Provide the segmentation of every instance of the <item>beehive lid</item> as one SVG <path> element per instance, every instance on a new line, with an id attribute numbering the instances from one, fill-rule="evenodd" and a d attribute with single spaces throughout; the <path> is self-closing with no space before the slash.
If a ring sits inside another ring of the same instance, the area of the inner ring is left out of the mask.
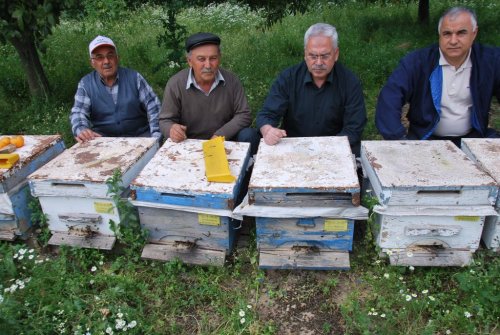
<path id="1" fill-rule="evenodd" d="M 249 199 L 250 203 L 274 204 L 300 206 L 304 205 L 313 206 L 317 204 L 331 205 L 330 200 L 334 201 L 340 195 L 356 205 L 359 205 L 359 186 L 354 159 L 347 137 L 305 137 L 301 138 L 284 138 L 277 144 L 272 146 L 268 145 L 262 140 L 260 144 L 249 185 Z M 310 196 L 316 196 L 323 193 L 323 199 L 318 199 L 316 204 Z"/>
<path id="2" fill-rule="evenodd" d="M 221 204 L 218 200 L 225 202 L 234 200 L 240 185 L 249 157 L 249 143 L 225 141 L 224 145 L 231 174 L 236 177 L 235 181 L 230 183 L 208 182 L 205 173 L 205 166 L 202 146 L 203 140 L 189 139 L 179 143 L 167 140 L 154 157 L 146 166 L 131 184 L 131 189 L 135 190 L 137 200 L 193 206 L 220 208 L 232 207 L 232 204 Z"/>
<path id="3" fill-rule="evenodd" d="M 144 160 L 147 153 L 152 155 L 151 151 L 155 151 L 158 145 L 156 138 L 149 138 L 99 137 L 84 143 L 77 143 L 42 168 L 29 176 L 30 183 L 34 185 L 38 183 L 47 182 L 54 186 L 66 186 L 77 185 L 81 187 L 87 184 L 97 184 L 106 186 L 105 183 L 107 179 L 113 176 L 114 171 L 118 169 L 122 175 L 123 182 L 127 187 L 131 179 L 139 173 L 138 167 Z M 38 189 L 43 193 L 42 189 Z"/>
<path id="4" fill-rule="evenodd" d="M 17 148 L 14 152 L 18 154 L 20 158 L 15 165 L 8 169 L 0 169 L 0 191 L 5 192 L 26 178 L 31 173 L 64 150 L 64 144 L 60 135 L 23 135 L 24 139 L 24 146 Z M 55 152 L 43 155 L 56 145 L 59 148 L 52 150 Z M 2 135 L 0 137 L 7 136 L 14 136 L 12 135 Z"/>
<path id="5" fill-rule="evenodd" d="M 401 204 L 408 205 L 415 202 L 424 201 L 424 197 L 429 198 L 430 204 L 439 205 L 461 205 L 484 204 L 491 202 L 490 196 L 496 182 L 488 174 L 481 170 L 457 147 L 450 141 L 363 141 L 361 147 L 361 159 L 363 168 L 381 201 L 385 204 L 389 203 L 390 198 L 394 198 L 399 194 L 405 196 L 400 198 Z"/>
<path id="6" fill-rule="evenodd" d="M 468 156 L 479 164 L 479 166 L 497 181 L 498 185 L 500 185 L 500 139 L 462 139 L 462 149 Z"/>

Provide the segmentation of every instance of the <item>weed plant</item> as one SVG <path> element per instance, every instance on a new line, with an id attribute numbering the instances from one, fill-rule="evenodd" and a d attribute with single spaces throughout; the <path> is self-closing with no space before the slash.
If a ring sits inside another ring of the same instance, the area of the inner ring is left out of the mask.
<path id="1" fill-rule="evenodd" d="M 421 268 L 389 266 L 375 246 L 369 221 L 361 238 L 355 242 L 351 258 L 351 272 L 260 271 L 254 235 L 248 248 L 236 250 L 224 267 L 188 266 L 179 261 L 161 262 L 141 260 L 140 253 L 145 237 L 136 219 L 136 214 L 121 197 L 120 176 L 115 174 L 108 185 L 125 225 L 114 228 L 123 247 L 119 253 L 61 247 L 57 253 L 19 243 L 0 242 L 0 334 L 230 334 L 282 334 L 301 314 L 293 313 L 293 306 L 303 306 L 303 313 L 323 316 L 320 322 L 300 322 L 321 334 L 497 334 L 500 328 L 500 259 L 497 254 L 483 250 L 476 251 L 472 266 L 461 268 Z M 362 80 L 369 117 L 364 139 L 378 139 L 373 122 L 374 108 L 378 92 L 401 57 L 412 50 L 437 41 L 437 20 L 443 9 L 458 3 L 454 1 L 431 2 L 431 21 L 429 27 L 416 24 L 417 5 L 415 1 L 320 1 L 312 4 L 306 13 L 293 15 L 268 28 L 263 25 L 265 14 L 231 2 L 202 8 L 189 8 L 179 13 L 177 22 L 186 27 L 186 32 L 213 31 L 222 37 L 222 65 L 237 74 L 242 80 L 254 114 L 258 112 L 274 79 L 281 70 L 303 60 L 303 34 L 309 25 L 322 20 L 337 26 L 340 40 L 340 60 L 354 71 Z M 165 33 L 162 23 L 167 17 L 167 8 L 151 5 L 140 6 L 134 11 L 125 10 L 121 0 L 111 2 L 85 1 L 84 13 L 77 17 L 66 17 L 45 42 L 42 57 L 54 94 L 50 101 L 30 101 L 24 73 L 11 45 L 0 45 L 0 133 L 63 134 L 67 147 L 73 143 L 68 118 L 78 80 L 90 70 L 87 47 L 89 41 L 98 34 L 110 36 L 117 44 L 122 65 L 136 69 L 144 75 L 160 97 L 168 78 L 185 65 L 174 62 L 154 70 L 165 58 L 166 51 L 156 43 L 158 36 Z M 500 28 L 498 24 L 499 1 L 476 0 L 459 2 L 476 9 L 479 19 L 479 42 L 499 46 Z M 46 226 L 42 231 L 42 246 L 48 239 Z M 364 205 L 371 207 L 375 199 L 367 198 Z M 43 220 L 43 212 L 34 210 L 39 220 Z M 496 118 L 496 129 L 500 128 L 500 118 Z"/>

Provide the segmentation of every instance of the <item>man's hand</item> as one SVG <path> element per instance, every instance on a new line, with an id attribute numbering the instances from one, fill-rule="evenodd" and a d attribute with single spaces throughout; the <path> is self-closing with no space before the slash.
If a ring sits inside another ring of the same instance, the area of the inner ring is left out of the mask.
<path id="1" fill-rule="evenodd" d="M 93 139 L 97 137 L 99 137 L 103 136 L 95 132 L 90 129 L 87 128 L 83 130 L 75 137 L 75 139 L 78 143 L 82 143 Z"/>
<path id="2" fill-rule="evenodd" d="M 269 145 L 274 145 L 278 143 L 281 139 L 282 138 L 287 136 L 286 131 L 282 129 L 272 127 L 271 125 L 265 125 L 260 128 L 260 130 L 263 136 L 265 143 Z"/>
<path id="3" fill-rule="evenodd" d="M 173 141 L 177 143 L 181 142 L 187 138 L 186 133 L 186 131 L 187 127 L 179 124 L 173 124 L 170 129 L 169 138 Z"/>

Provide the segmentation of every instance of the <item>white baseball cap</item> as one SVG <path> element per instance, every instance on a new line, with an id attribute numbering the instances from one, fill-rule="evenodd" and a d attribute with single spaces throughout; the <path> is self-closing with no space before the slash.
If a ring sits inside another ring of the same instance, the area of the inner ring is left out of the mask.
<path id="1" fill-rule="evenodd" d="M 99 47 L 105 45 L 113 47 L 116 51 L 116 47 L 113 41 L 109 38 L 108 37 L 99 35 L 95 39 L 90 42 L 89 47 L 89 54 L 91 57 L 93 50 L 94 50 Z"/>

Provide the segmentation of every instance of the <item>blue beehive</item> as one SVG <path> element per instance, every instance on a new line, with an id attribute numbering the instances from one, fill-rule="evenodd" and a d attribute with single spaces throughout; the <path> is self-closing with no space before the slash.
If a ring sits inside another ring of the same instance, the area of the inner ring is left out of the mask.
<path id="1" fill-rule="evenodd" d="M 28 206 L 29 202 L 31 198 L 28 185 L 27 176 L 61 153 L 65 148 L 61 135 L 26 135 L 24 138 L 24 146 L 17 148 L 15 152 L 19 155 L 19 159 L 15 165 L 8 169 L 0 169 L 0 239 L 7 240 L 13 240 L 18 236 L 26 239 L 33 224 L 31 220 L 31 211 Z"/>
<path id="2" fill-rule="evenodd" d="M 249 208 L 253 207 L 256 218 L 257 246 L 259 250 L 259 267 L 269 269 L 313 269 L 317 270 L 350 269 L 349 253 L 352 249 L 354 223 L 356 208 L 360 207 L 360 190 L 354 158 L 351 152 L 347 137 L 310 137 L 308 138 L 284 138 L 276 145 L 270 146 L 261 141 L 254 168 L 248 188 L 248 198 Z M 251 215 L 252 210 L 243 210 L 242 214 Z"/>
<path id="3" fill-rule="evenodd" d="M 142 253 L 142 258 L 166 260 L 178 258 L 187 263 L 223 265 L 226 255 L 230 253 L 233 247 L 235 238 L 235 230 L 240 226 L 240 222 L 232 218 L 232 212 L 241 189 L 249 158 L 249 143 L 224 142 L 227 157 L 231 174 L 237 178 L 234 182 L 226 183 L 208 182 L 206 178 L 202 145 L 204 141 L 192 139 L 177 143 L 167 140 L 154 157 L 131 184 L 133 204 L 138 208 L 141 224 L 149 233 L 149 240 Z"/>

